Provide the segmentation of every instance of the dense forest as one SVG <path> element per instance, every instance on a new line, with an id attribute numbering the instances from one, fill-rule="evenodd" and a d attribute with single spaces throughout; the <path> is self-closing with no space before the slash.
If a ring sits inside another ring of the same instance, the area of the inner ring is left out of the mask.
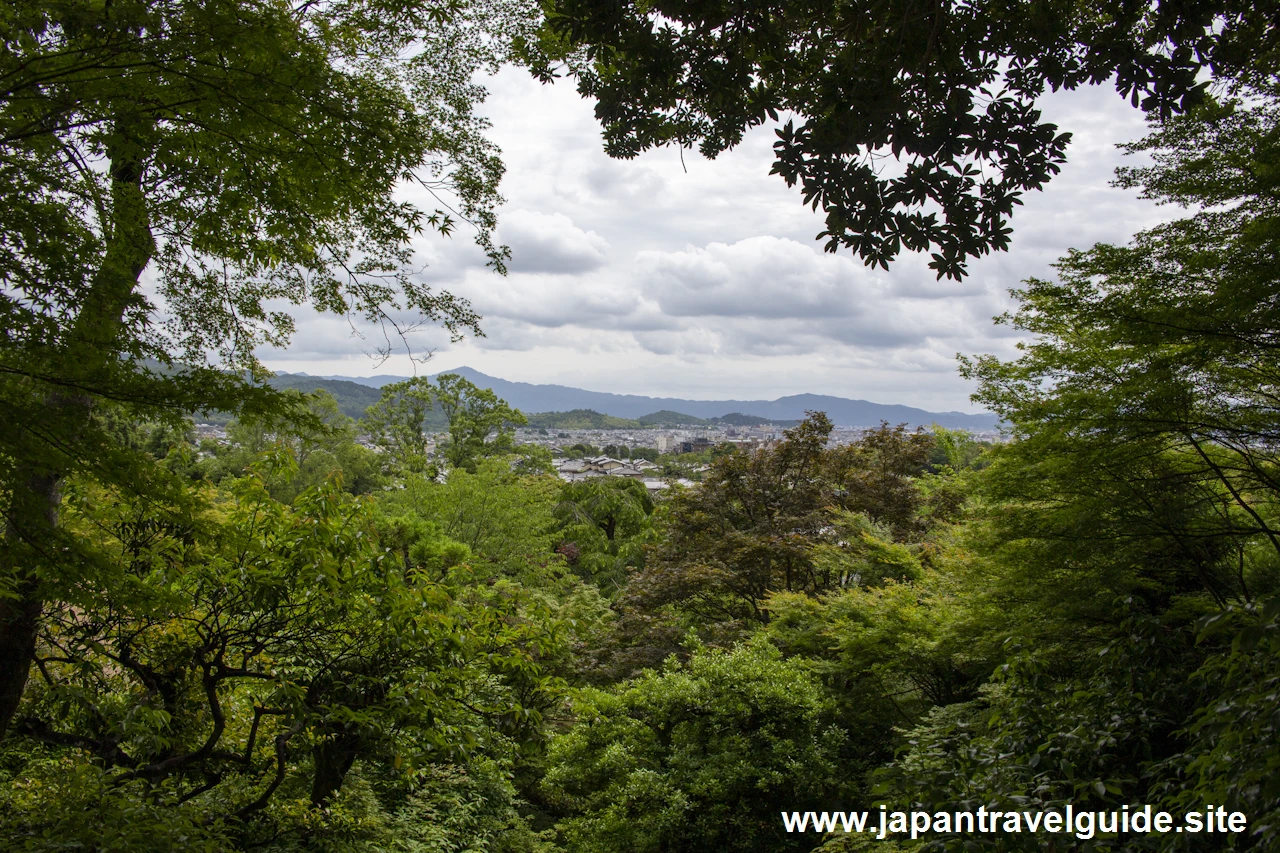
<path id="1" fill-rule="evenodd" d="M 15 851 L 343 851 L 556 853 L 988 850 L 1275 850 L 1280 843 L 1280 97 L 1276 20 L 1249 2 L 670 4 L 463 2 L 15 2 L 0 10 L 0 507 L 0 847 Z M 698 484 L 656 492 L 621 476 L 562 483 L 544 451 L 513 442 L 526 416 L 457 375 L 388 385 L 355 422 L 328 396 L 272 388 L 254 350 L 289 339 L 289 303 L 382 324 L 392 345 L 410 315 L 463 336 L 482 328 L 469 304 L 410 275 L 413 236 L 469 231 L 500 275 L 509 257 L 493 238 L 502 165 L 478 115 L 481 73 L 509 61 L 573 80 L 597 105 L 611 155 L 672 143 L 714 155 L 781 113 L 775 170 L 827 215 L 827 245 L 885 267 L 903 250 L 931 252 L 939 279 L 962 279 L 968 260 L 1007 247 L 1017 197 L 1052 178 L 1067 142 L 1033 107 L 1040 92 L 1111 80 L 1151 120 L 1118 184 L 1175 207 L 1169 221 L 1122 244 L 1081 247 L 1015 290 L 1017 309 L 999 320 L 1028 341 L 1013 361 L 971 354 L 960 368 L 1007 426 L 1007 441 L 984 445 L 961 432 L 885 425 L 835 447 L 830 419 L 816 411 L 767 448 L 712 453 Z M 787 828 L 791 811 L 1060 812 L 1066 809 L 1244 813 L 1246 829 L 1214 832 L 1032 832 L 1006 821 L 987 833 L 937 827 L 921 837 Z M 197 439 L 189 413 L 230 412 L 226 442 Z M 438 193 L 440 210 L 415 209 L 394 192 L 406 180 Z M 861 159 L 886 148 L 910 165 L 897 175 Z"/>

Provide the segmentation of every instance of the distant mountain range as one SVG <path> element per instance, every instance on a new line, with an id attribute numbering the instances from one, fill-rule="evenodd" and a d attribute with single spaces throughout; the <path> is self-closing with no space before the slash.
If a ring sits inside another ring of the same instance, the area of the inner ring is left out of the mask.
<path id="1" fill-rule="evenodd" d="M 511 405 L 527 414 L 589 410 L 620 419 L 641 420 L 654 413 L 691 415 L 695 422 L 733 414 L 744 422 L 752 418 L 774 421 L 794 421 L 804 418 L 806 410 L 824 411 L 837 426 L 874 427 L 885 421 L 891 424 L 905 423 L 912 427 L 934 425 L 979 432 L 997 428 L 999 419 L 990 413 L 932 412 L 908 406 L 876 403 L 817 394 L 792 395 L 772 400 L 734 400 L 706 401 L 618 394 L 585 390 L 560 385 L 513 382 L 489 376 L 466 366 L 442 372 L 458 374 L 479 387 L 488 388 Z M 299 373 L 278 375 L 270 384 L 306 391 L 323 388 L 335 396 L 344 412 L 356 418 L 365 408 L 377 400 L 379 387 L 408 378 L 397 376 L 371 377 L 315 376 Z"/>

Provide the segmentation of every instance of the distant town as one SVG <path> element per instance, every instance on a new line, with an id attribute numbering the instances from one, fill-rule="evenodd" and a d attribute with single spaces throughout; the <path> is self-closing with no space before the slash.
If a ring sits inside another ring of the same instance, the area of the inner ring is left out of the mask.
<path id="1" fill-rule="evenodd" d="M 562 481 L 574 482 L 601 477 L 627 477 L 641 481 L 651 491 L 660 491 L 674 484 L 693 485 L 709 467 L 711 457 L 735 450 L 754 450 L 769 447 L 782 439 L 785 428 L 795 424 L 765 421 L 752 425 L 739 423 L 657 427 L 652 426 L 573 429 L 526 426 L 515 430 L 515 444 L 543 448 L 551 455 L 551 466 Z M 828 441 L 828 448 L 855 443 L 873 427 L 836 426 Z M 228 440 L 224 423 L 195 423 L 196 438 L 222 444 Z M 381 453 L 381 448 L 363 431 L 355 437 L 358 444 Z M 999 431 L 991 430 L 972 434 L 980 441 L 1002 441 Z M 432 456 L 446 434 L 442 431 L 433 435 L 425 449 Z"/>

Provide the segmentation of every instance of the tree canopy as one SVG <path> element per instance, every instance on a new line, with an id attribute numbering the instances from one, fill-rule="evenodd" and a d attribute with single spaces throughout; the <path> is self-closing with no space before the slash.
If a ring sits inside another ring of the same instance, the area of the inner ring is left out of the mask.
<path id="1" fill-rule="evenodd" d="M 1181 3 L 1134 4 L 1112 0 L 1079 3 L 991 1 L 927 4 L 916 0 L 704 3 L 551 0 L 541 38 L 526 51 L 534 73 L 550 81 L 564 59 L 583 96 L 594 99 L 608 154 L 628 158 L 654 146 L 696 147 L 709 158 L 738 145 L 748 129 L 779 121 L 773 172 L 801 190 L 804 203 L 824 212 L 826 250 L 852 249 L 867 263 L 886 267 L 902 250 L 929 251 L 938 277 L 962 278 L 969 260 L 1010 246 L 1009 220 L 1023 193 L 1043 187 L 1063 164 L 1070 136 L 1043 119 L 1035 100 L 1045 92 L 1113 79 L 1119 92 L 1149 112 L 1165 116 L 1199 101 L 1207 84 L 1204 75 L 1221 78 L 1244 75 L 1276 58 L 1279 34 L 1264 10 L 1245 0 L 1197 0 Z"/>
<path id="2" fill-rule="evenodd" d="M 782 6 L 636 5 L 550 0 L 537 44 L 518 9 L 480 2 L 19 2 L 0 9 L 0 412 L 0 839 L 16 852 L 621 853 L 625 851 L 1033 851 L 1274 850 L 1280 837 L 1280 366 L 1276 365 L 1280 144 L 1274 22 L 1247 3 L 916 3 L 911 0 Z M 546 445 L 517 446 L 518 410 L 454 374 L 390 385 L 357 426 L 326 396 L 264 389 L 254 346 L 288 334 L 287 303 L 400 324 L 407 307 L 460 333 L 479 318 L 406 267 L 419 231 L 449 232 L 470 217 L 486 249 L 498 166 L 481 132 L 473 75 L 519 33 L 533 59 L 567 58 L 609 114 L 611 146 L 701 142 L 714 155 L 773 110 L 792 112 L 778 150 L 815 195 L 870 261 L 931 244 L 940 273 L 961 275 L 964 258 L 999 245 L 1008 204 L 1056 166 L 1063 139 L 1032 114 L 1038 92 L 1114 76 L 1154 122 L 1119 183 L 1189 212 L 1128 242 L 1071 251 L 1050 279 L 1026 281 L 1004 323 L 1028 338 L 1015 358 L 971 357 L 962 370 L 1008 426 L 1007 441 L 884 424 L 848 437 L 815 411 L 773 443 L 709 446 L 663 466 L 701 481 L 656 485 L 592 470 L 567 483 L 551 472 Z M 948 823 L 915 840 L 835 827 L 878 807 L 929 814 L 972 810 L 1095 812 L 1097 833 L 1046 837 L 1032 828 L 974 833 Z M 1137 804 L 1180 817 L 1213 806 L 1244 814 L 1246 830 L 1114 833 L 1100 819 Z M 454 196 L 455 212 L 406 205 L 392 185 L 414 179 Z M 905 160 L 898 172 L 847 168 L 878 145 Z M 224 433 L 185 420 L 216 405 L 232 419 Z M 827 179 L 862 218 L 844 219 Z M 430 429 L 448 430 L 434 457 Z"/>
<path id="3" fill-rule="evenodd" d="M 100 400 L 113 400 L 140 417 L 178 419 L 191 411 L 222 410 L 285 414 L 287 401 L 244 379 L 260 375 L 254 348 L 288 340 L 293 320 L 276 306 L 309 304 L 322 311 L 403 331 L 402 312 L 444 325 L 454 336 L 475 328 L 478 318 L 467 303 L 435 288 L 412 270 L 413 241 L 425 232 L 453 233 L 465 219 L 499 269 L 506 253 L 491 240 L 501 163 L 474 108 L 484 94 L 472 74 L 500 58 L 507 37 L 527 20 L 515 4 L 438 2 L 285 4 L 252 0 L 212 4 L 177 0 L 99 4 L 22 2 L 6 5 L 0 65 L 0 293 L 0 468 L 6 524 L 0 574 L 0 732 L 7 723 L 24 681 L 43 602 L 52 593 L 45 547 L 75 547 L 57 528 L 58 491 L 67 474 L 84 470 L 105 481 L 126 482 L 138 472 L 92 414 Z M 396 195 L 402 182 L 413 182 L 440 202 L 424 209 Z"/>

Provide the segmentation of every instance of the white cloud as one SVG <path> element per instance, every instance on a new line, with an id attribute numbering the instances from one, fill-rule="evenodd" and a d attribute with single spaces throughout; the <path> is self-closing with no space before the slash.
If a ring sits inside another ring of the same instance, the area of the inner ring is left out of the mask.
<path id="1" fill-rule="evenodd" d="M 678 316 L 819 317 L 848 314 L 853 308 L 857 272 L 848 258 L 819 254 L 793 240 L 760 235 L 730 244 L 716 242 L 701 248 L 690 246 L 675 252 L 641 251 L 636 257 L 637 277 L 644 295 L 656 301 L 665 313 Z"/>
<path id="2" fill-rule="evenodd" d="M 749 399 L 812 391 L 937 409 L 969 409 L 970 387 L 956 374 L 956 352 L 1012 354 L 1016 336 L 990 319 L 1012 306 L 1006 292 L 1028 276 L 1051 277 L 1050 264 L 1068 250 L 1101 240 L 1120 242 L 1169 213 L 1107 184 L 1121 158 L 1114 145 L 1146 132 L 1140 115 L 1107 87 L 1055 94 L 1044 99 L 1044 115 L 1075 135 L 1063 170 L 1042 193 L 1030 193 L 1013 215 L 1013 250 L 973 261 L 965 282 L 937 281 L 924 256 L 902 255 L 888 272 L 866 267 L 852 254 L 826 255 L 813 239 L 824 224 L 779 177 L 769 175 L 774 137 L 767 127 L 752 131 L 738 148 L 712 161 L 673 150 L 652 151 L 626 162 L 604 156 L 591 103 L 581 100 L 568 82 L 544 87 L 516 68 L 493 79 L 488 113 L 507 165 L 499 238 L 513 247 L 512 274 L 502 279 L 483 268 L 483 258 L 461 231 L 452 239 L 423 238 L 424 279 L 468 298 L 484 317 L 485 338 L 451 346 L 444 335 L 423 334 L 424 347 L 438 352 L 431 371 L 466 365 L 512 380 L 566 384 L 625 393 Z M 315 373 L 368 374 L 370 341 L 350 337 L 350 329 L 300 313 L 295 347 L 290 352 L 265 354 L 270 365 Z M 384 371 L 406 373 L 412 365 L 392 359 Z"/>
<path id="3" fill-rule="evenodd" d="M 606 264 L 609 245 L 605 239 L 593 231 L 585 231 L 578 227 L 563 213 L 546 214 L 522 209 L 517 209 L 505 213 L 499 231 L 500 241 L 509 246 L 512 252 L 510 269 L 514 272 L 553 273 L 581 273 L 598 269 Z"/>

